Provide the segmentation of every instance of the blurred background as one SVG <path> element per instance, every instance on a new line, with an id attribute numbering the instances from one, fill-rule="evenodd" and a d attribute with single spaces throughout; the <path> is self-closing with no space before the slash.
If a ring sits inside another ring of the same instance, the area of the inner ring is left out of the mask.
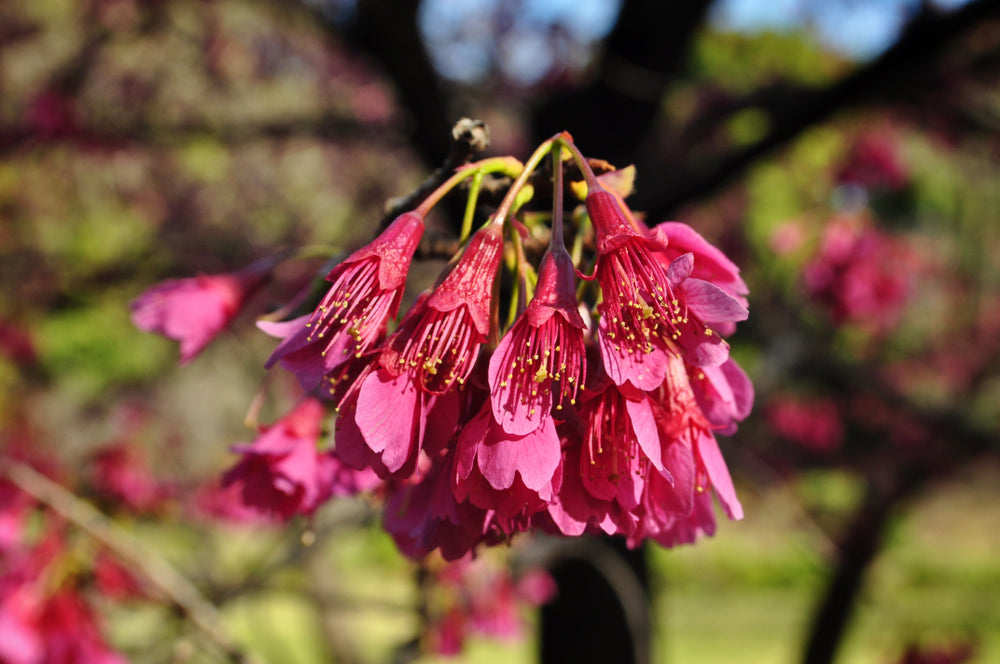
<path id="1" fill-rule="evenodd" d="M 987 0 L 694 0 L 678 3 L 645 0 L 0 0 L 0 465 L 37 469 L 0 482 L 0 625 L 15 626 L 14 554 L 18 550 L 49 568 L 50 590 L 66 587 L 94 642 L 130 661 L 407 662 L 429 620 L 426 576 L 398 554 L 365 501 L 333 502 L 308 522 L 249 525 L 218 492 L 217 477 L 235 461 L 229 446 L 254 437 L 244 420 L 256 402 L 261 423 L 282 414 L 293 397 L 257 399 L 273 341 L 253 327 L 253 318 L 282 306 L 322 266 L 322 258 L 287 263 L 222 338 L 188 366 L 178 367 L 176 344 L 134 329 L 128 302 L 162 279 L 231 272 L 284 248 L 317 245 L 350 251 L 371 237 L 388 200 L 408 194 L 448 156 L 452 125 L 463 116 L 486 121 L 493 138 L 487 153 L 526 157 L 539 141 L 565 128 L 587 155 L 638 168 L 632 206 L 650 221 L 685 220 L 734 259 L 751 289 L 751 316 L 730 342 L 758 389 L 754 413 L 735 436 L 720 439 L 748 515 L 691 548 L 648 551 L 652 662 L 1000 662 L 1000 180 L 1000 3 Z M 538 637 L 530 611 L 522 640 L 467 639 L 460 662 L 533 661 Z M 166 559 L 202 604 L 157 596 L 134 563 L 147 551 Z M 0 663 L 35 662 L 29 656 L 0 648 Z"/>

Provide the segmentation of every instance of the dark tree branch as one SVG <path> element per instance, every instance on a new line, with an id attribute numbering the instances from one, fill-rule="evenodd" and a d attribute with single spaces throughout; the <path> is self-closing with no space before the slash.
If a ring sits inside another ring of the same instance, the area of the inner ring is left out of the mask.
<path id="1" fill-rule="evenodd" d="M 959 9 L 943 14 L 926 9 L 912 21 L 897 42 L 878 58 L 823 90 L 803 90 L 795 100 L 783 91 L 770 102 L 763 105 L 769 116 L 769 130 L 760 140 L 721 157 L 710 170 L 699 171 L 683 167 L 689 160 L 685 154 L 666 154 L 656 144 L 636 156 L 635 163 L 645 179 L 657 182 L 657 187 L 640 188 L 637 205 L 655 218 L 663 217 L 684 203 L 704 197 L 733 180 L 759 159 L 790 142 L 808 128 L 826 120 L 836 113 L 853 105 L 872 102 L 883 103 L 899 95 L 902 88 L 926 84 L 922 76 L 931 62 L 952 42 L 988 18 L 1000 15 L 1000 4 L 992 0 L 975 0 Z"/>
<path id="2" fill-rule="evenodd" d="M 353 45 L 376 59 L 397 88 L 401 104 L 412 114 L 413 124 L 409 132 L 413 144 L 428 167 L 440 164 L 446 157 L 441 138 L 448 135 L 452 123 L 439 79 L 426 51 L 417 24 L 417 16 L 420 0 L 358 0 L 356 12 L 357 16 L 352 28 L 343 34 Z M 329 30 L 336 31 L 336 27 L 325 21 Z"/>
<path id="3" fill-rule="evenodd" d="M 606 41 L 597 76 L 590 86 L 550 100 L 539 110 L 534 120 L 535 137 L 541 140 L 559 131 L 568 130 L 588 152 L 613 161 L 625 162 L 655 124 L 665 91 L 682 66 L 694 35 L 703 23 L 713 0 L 692 0 L 685 2 L 663 2 L 659 0 L 629 0 L 624 3 L 615 27 Z"/>

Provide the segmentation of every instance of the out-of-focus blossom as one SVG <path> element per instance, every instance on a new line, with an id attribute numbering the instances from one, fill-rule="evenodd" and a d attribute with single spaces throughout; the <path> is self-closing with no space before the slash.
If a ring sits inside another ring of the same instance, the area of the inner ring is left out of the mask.
<path id="1" fill-rule="evenodd" d="M 886 331 L 896 324 L 911 294 L 916 261 L 913 254 L 906 245 L 879 230 L 862 216 L 844 214 L 834 217 L 827 225 L 818 252 L 806 266 L 803 275 L 805 289 L 811 297 L 827 307 L 835 323 L 854 322 L 874 331 Z"/>
<path id="2" fill-rule="evenodd" d="M 131 303 L 132 322 L 141 330 L 157 333 L 180 342 L 180 363 L 185 364 L 193 359 L 217 336 L 224 330 L 240 311 L 248 297 L 266 283 L 274 266 L 274 259 L 268 258 L 257 262 L 240 271 L 228 274 L 202 275 L 191 278 L 167 280 L 149 289 Z"/>
<path id="3" fill-rule="evenodd" d="M 838 177 L 839 182 L 856 185 L 869 189 L 899 190 L 909 182 L 909 171 L 899 155 L 895 139 L 889 131 L 863 133 L 853 144 Z"/>
<path id="4" fill-rule="evenodd" d="M 75 587 L 64 583 L 53 589 L 51 575 L 58 564 L 63 551 L 62 539 L 50 534 L 32 547 L 21 550 L 17 555 L 7 558 L 0 576 L 0 660 L 6 664 L 124 664 L 126 660 L 108 646 L 101 634 L 97 616 Z"/>
<path id="5" fill-rule="evenodd" d="M 910 645 L 902 656 L 898 661 L 898 664 L 962 664 L 973 660 L 977 653 L 976 647 L 972 643 L 959 641 L 950 644 L 934 645 Z"/>
<path id="6" fill-rule="evenodd" d="M 844 437 L 842 422 L 842 415 L 834 402 L 828 399 L 816 398 L 776 397 L 770 402 L 766 410 L 767 420 L 776 434 L 789 441 L 818 452 L 833 452 L 842 445 Z"/>
<path id="7" fill-rule="evenodd" d="M 522 638 L 526 624 L 523 613 L 526 609 L 538 606 L 552 599 L 556 591 L 555 583 L 543 569 L 528 569 L 520 579 L 515 579 L 508 568 L 496 560 L 485 557 L 472 558 L 467 556 L 446 565 L 431 574 L 429 582 L 432 586 L 432 605 L 437 607 L 428 624 L 428 646 L 431 651 L 441 655 L 459 655 L 467 637 L 477 635 L 508 641 Z"/>
<path id="8" fill-rule="evenodd" d="M 241 460 L 224 475 L 224 484 L 236 484 L 240 486 L 242 499 L 248 505 L 266 514 L 271 514 L 286 519 L 297 514 L 310 514 L 323 502 L 336 492 L 338 496 L 371 488 L 379 481 L 371 471 L 346 471 L 338 459 L 318 449 L 318 445 L 325 409 L 321 402 L 310 396 L 270 427 L 262 427 L 259 436 L 253 443 L 234 446 L 234 451 L 242 455 Z"/>
<path id="9" fill-rule="evenodd" d="M 0 319 L 0 355 L 23 367 L 33 364 L 37 359 L 37 352 L 34 344 L 28 333 L 4 320 Z"/>
<path id="10" fill-rule="evenodd" d="M 107 446 L 98 451 L 91 463 L 91 475 L 94 488 L 101 495 L 139 513 L 154 510 L 170 497 L 172 489 L 154 476 L 145 457 L 135 445 L 123 442 Z"/>

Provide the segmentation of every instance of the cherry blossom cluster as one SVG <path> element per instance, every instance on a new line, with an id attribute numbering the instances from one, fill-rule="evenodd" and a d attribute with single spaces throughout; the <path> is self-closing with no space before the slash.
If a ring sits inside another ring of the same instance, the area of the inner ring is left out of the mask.
<path id="1" fill-rule="evenodd" d="M 747 288 L 733 262 L 686 224 L 670 221 L 649 229 L 624 201 L 630 189 L 621 173 L 583 156 L 565 132 L 543 143 L 524 165 L 506 156 L 468 164 L 415 207 L 398 215 L 375 239 L 340 262 L 327 274 L 328 289 L 311 313 L 281 322 L 260 322 L 258 327 L 281 340 L 265 364 L 292 372 L 307 395 L 293 411 L 237 450 L 242 460 L 225 475 L 227 484 L 239 486 L 245 503 L 283 517 L 310 513 L 332 496 L 370 490 L 385 501 L 384 524 L 404 553 L 417 558 L 437 550 L 448 560 L 460 559 L 481 544 L 504 541 L 520 531 L 537 530 L 570 536 L 601 532 L 626 537 L 631 546 L 649 538 L 669 547 L 715 531 L 713 492 L 727 517 L 741 519 L 742 509 L 714 434 L 731 434 L 753 405 L 751 381 L 731 357 L 725 339 L 747 315 Z M 186 361 L 225 326 L 258 280 L 254 269 L 233 276 L 184 280 L 155 288 L 133 303 L 137 325 L 180 339 Z M 478 230 L 463 232 L 460 249 L 435 283 L 399 316 L 411 263 L 424 233 L 427 213 L 447 194 L 467 182 L 472 211 L 483 173 L 499 173 L 514 179 L 501 203 Z M 539 212 L 535 188 L 541 178 L 552 181 L 552 206 Z M 530 261 L 526 240 L 551 237 L 540 258 Z M 322 443 L 328 410 L 336 412 L 332 446 Z M 551 156 L 551 176 L 539 166 Z"/>

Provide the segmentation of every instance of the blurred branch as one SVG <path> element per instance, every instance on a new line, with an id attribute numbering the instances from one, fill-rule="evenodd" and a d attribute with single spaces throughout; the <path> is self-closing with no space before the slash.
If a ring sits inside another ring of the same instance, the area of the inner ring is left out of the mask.
<path id="1" fill-rule="evenodd" d="M 759 140 L 720 157 L 711 169 L 696 170 L 679 166 L 690 162 L 686 154 L 664 153 L 660 146 L 651 141 L 652 146 L 636 157 L 638 171 L 648 177 L 652 174 L 659 186 L 648 190 L 639 207 L 648 210 L 652 218 L 663 217 L 683 203 L 703 197 L 736 178 L 760 158 L 791 141 L 807 129 L 827 119 L 837 112 L 856 104 L 887 101 L 905 85 L 925 85 L 926 79 L 917 77 L 944 48 L 960 36 L 987 18 L 1000 15 L 1000 4 L 992 0 L 974 0 L 958 9 L 942 13 L 927 7 L 911 21 L 895 44 L 879 57 L 822 90 L 800 89 L 792 95 L 787 88 L 775 87 L 771 96 L 754 92 L 753 105 L 766 112 L 769 118 L 769 131 Z M 735 104 L 733 108 L 744 108 L 745 104 Z"/>
<path id="2" fill-rule="evenodd" d="M 396 86 L 401 106 L 410 111 L 413 123 L 408 127 L 409 138 L 426 164 L 432 166 L 445 159 L 440 138 L 448 134 L 450 122 L 446 99 L 440 81 L 424 46 L 417 24 L 417 14 L 421 0 L 358 0 L 351 21 L 340 27 L 324 9 L 324 1 L 298 0 L 297 7 L 306 11 L 328 32 L 349 41 L 354 47 L 374 58 Z"/>
<path id="3" fill-rule="evenodd" d="M 162 124 L 141 124 L 111 126 L 91 125 L 81 127 L 75 133 L 63 135 L 45 135 L 24 126 L 0 126 L 0 157 L 23 148 L 37 149 L 49 145 L 79 144 L 84 147 L 111 149 L 121 149 L 136 146 L 173 146 L 210 139 L 232 147 L 262 140 L 277 140 L 300 137 L 312 138 L 333 143 L 352 143 L 370 141 L 374 143 L 398 142 L 402 144 L 405 140 L 394 127 L 325 114 L 319 116 L 250 123 L 229 123 L 221 124 L 192 121 L 170 125 Z"/>
<path id="4" fill-rule="evenodd" d="M 155 551 L 143 546 L 128 533 L 95 508 L 24 463 L 9 460 L 0 472 L 19 488 L 75 525 L 112 551 L 146 579 L 155 589 L 181 609 L 192 623 L 219 649 L 229 662 L 248 664 L 255 661 L 250 655 L 242 651 L 227 632 L 217 611 L 185 577 Z"/>
<path id="5" fill-rule="evenodd" d="M 648 135 L 659 117 L 663 96 L 683 64 L 695 35 L 704 22 L 713 0 L 689 0 L 685 2 L 663 2 L 659 0 L 625 0 L 615 26 L 605 41 L 597 75 L 590 86 L 552 99 L 540 108 L 534 119 L 534 134 L 538 141 L 562 130 L 570 130 L 577 142 L 591 154 L 596 154 L 613 162 L 627 163 L 634 151 Z"/>

